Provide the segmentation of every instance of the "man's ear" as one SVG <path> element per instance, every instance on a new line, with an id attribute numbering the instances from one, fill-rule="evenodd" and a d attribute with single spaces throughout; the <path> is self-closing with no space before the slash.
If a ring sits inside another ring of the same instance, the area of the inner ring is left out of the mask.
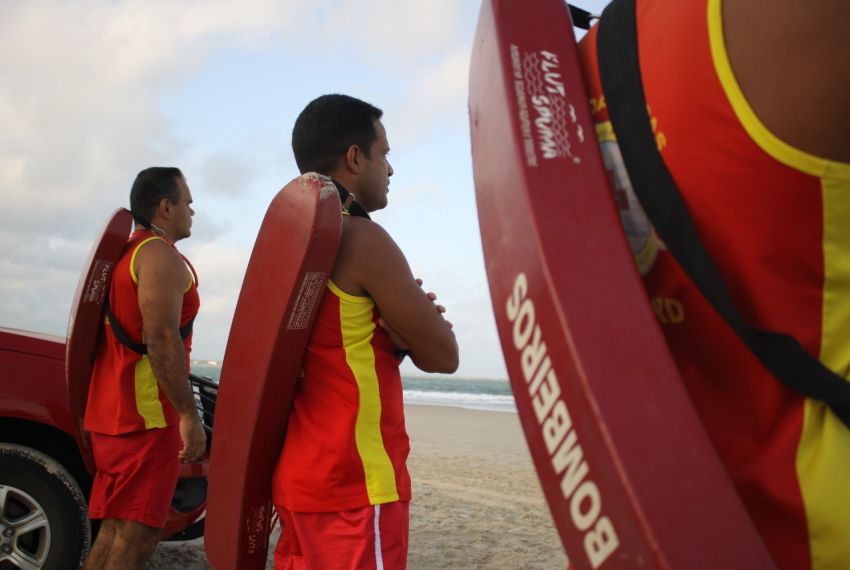
<path id="1" fill-rule="evenodd" d="M 351 172 L 359 175 L 363 165 L 363 153 L 358 145 L 352 145 L 347 148 L 344 160 L 345 168 Z"/>
<path id="2" fill-rule="evenodd" d="M 170 219 L 170 216 L 173 205 L 168 198 L 162 198 L 158 206 L 158 212 L 163 219 Z"/>

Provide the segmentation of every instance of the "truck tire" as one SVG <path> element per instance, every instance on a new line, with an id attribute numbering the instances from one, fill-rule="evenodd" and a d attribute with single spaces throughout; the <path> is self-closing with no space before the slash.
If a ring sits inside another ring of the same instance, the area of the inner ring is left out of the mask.
<path id="1" fill-rule="evenodd" d="M 0 568 L 39 568 L 50 570 L 77 568 L 81 565 L 89 546 L 91 531 L 87 514 L 87 501 L 76 481 L 62 465 L 52 458 L 34 449 L 14 444 L 0 443 Z"/>

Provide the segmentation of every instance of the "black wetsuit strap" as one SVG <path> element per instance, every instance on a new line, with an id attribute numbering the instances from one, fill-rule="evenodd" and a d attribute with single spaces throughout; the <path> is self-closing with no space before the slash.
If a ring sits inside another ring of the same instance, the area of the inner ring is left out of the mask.
<path id="1" fill-rule="evenodd" d="M 113 333 L 117 340 L 126 347 L 139 354 L 147 355 L 147 345 L 135 342 L 130 339 L 112 312 L 107 298 L 104 303 L 104 310 Z M 185 340 L 193 332 L 193 325 L 195 318 L 193 317 L 179 329 L 181 340 Z"/>
<path id="2" fill-rule="evenodd" d="M 192 334 L 193 328 L 193 324 L 195 319 L 194 317 L 179 329 L 181 340 L 185 340 L 188 336 Z"/>
<path id="3" fill-rule="evenodd" d="M 757 329 L 746 323 L 737 310 L 715 265 L 703 246 L 689 215 L 687 208 L 657 148 L 652 131 L 641 80 L 638 51 L 635 0 L 613 0 L 603 11 L 598 32 L 597 49 L 601 81 L 610 119 L 633 187 L 641 205 L 664 242 L 682 268 L 712 305 L 763 364 L 779 381 L 801 394 L 827 403 L 846 425 L 850 428 L 850 384 L 804 350 L 795 338 L 785 334 Z"/>
<path id="4" fill-rule="evenodd" d="M 356 196 L 354 200 L 346 211 L 351 215 L 371 219 L 368 213 L 360 204 L 356 202 Z M 340 197 L 341 204 L 345 204 L 346 199 L 352 194 L 338 182 L 334 179 L 333 182 L 337 189 Z"/>
<path id="5" fill-rule="evenodd" d="M 130 339 L 113 314 L 110 307 L 108 297 L 104 303 L 104 310 L 108 320 L 109 325 L 112 330 L 114 335 L 119 342 L 128 348 L 135 352 L 143 355 L 147 354 L 147 346 L 144 344 L 136 343 Z"/>
<path id="6" fill-rule="evenodd" d="M 132 210 L 126 210 L 130 213 L 136 224 L 146 229 L 151 230 L 152 226 L 151 222 L 144 217 L 140 214 Z"/>

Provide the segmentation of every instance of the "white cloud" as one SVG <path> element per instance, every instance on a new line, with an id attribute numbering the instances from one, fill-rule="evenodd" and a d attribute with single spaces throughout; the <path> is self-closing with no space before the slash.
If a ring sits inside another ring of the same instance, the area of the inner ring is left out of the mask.
<path id="1" fill-rule="evenodd" d="M 239 150 L 220 150 L 203 156 L 200 172 L 200 185 L 204 193 L 215 194 L 224 197 L 234 198 L 239 196 L 250 186 L 254 171 L 252 167 L 250 158 L 243 156 Z"/>
<path id="2" fill-rule="evenodd" d="M 186 3 L 137 1 L 109 3 L 17 2 L 0 4 L 0 62 L 3 90 L 0 94 L 0 117 L 3 127 L 0 137 L 0 165 L 4 166 L 0 189 L 3 197 L 19 197 L 4 209 L 3 223 L 15 219 L 34 194 L 42 197 L 43 221 L 61 212 L 84 215 L 92 202 L 110 199 L 123 204 L 133 174 L 148 164 L 178 162 L 187 145 L 170 135 L 171 126 L 161 113 L 158 102 L 164 89 L 172 88 L 202 65 L 204 58 L 232 43 L 257 44 L 273 34 L 284 34 L 294 27 L 294 12 L 301 8 L 299 2 L 254 1 L 237 3 L 222 0 Z"/>
<path id="3" fill-rule="evenodd" d="M 251 252 L 249 248 L 242 248 L 221 241 L 192 243 L 191 237 L 182 247 L 198 272 L 199 278 L 199 293 L 201 297 L 201 309 L 194 328 L 193 347 L 193 356 L 199 358 L 208 358 L 217 359 L 223 356 L 232 318 L 245 272 Z"/>
<path id="4" fill-rule="evenodd" d="M 414 149 L 421 139 L 466 123 L 468 60 L 472 37 L 469 19 L 473 4 L 454 0 L 417 1 L 231 0 L 72 2 L 57 0 L 12 0 L 0 2 L 0 243 L 0 325 L 64 334 L 73 293 L 86 255 L 106 216 L 125 203 L 134 175 L 152 164 L 182 166 L 200 206 L 192 238 L 179 244 L 196 266 L 201 279 L 202 309 L 196 329 L 195 353 L 198 357 L 221 358 L 248 257 L 266 200 L 290 178 L 288 150 L 264 117 L 244 116 L 255 125 L 230 140 L 205 141 L 180 129 L 180 112 L 163 108 L 168 96 L 181 90 L 225 53 L 250 61 L 249 54 L 295 54 L 311 72 L 298 78 L 285 68 L 269 70 L 320 94 L 338 79 L 343 88 L 360 80 L 381 97 L 374 102 L 386 110 L 395 152 Z M 491 317 L 480 288 L 461 296 L 452 278 L 464 270 L 450 264 L 425 266 L 450 310 L 464 342 L 493 343 Z M 430 209 L 444 208 L 452 197 L 447 189 L 433 184 L 424 192 L 424 176 L 413 185 L 398 189 L 398 199 Z M 270 116 L 291 115 L 293 109 L 269 106 L 260 111 Z M 464 353 L 463 369 L 477 357 Z M 197 98 L 214 97 L 215 93 L 196 93 Z M 432 263 L 430 257 L 415 255 L 423 263 Z"/>
<path id="5" fill-rule="evenodd" d="M 411 74 L 406 83 L 404 97 L 394 102 L 387 110 L 388 116 L 387 123 L 392 145 L 398 149 L 408 148 L 424 138 L 435 133 L 445 133 L 461 124 L 464 128 L 468 121 L 467 109 L 469 64 L 469 46 L 461 45 L 428 64 L 423 64 L 417 72 Z"/>
<path id="6" fill-rule="evenodd" d="M 172 134 L 173 126 L 160 110 L 159 100 L 165 89 L 173 88 L 202 65 L 204 58 L 233 43 L 256 45 L 274 34 L 284 34 L 296 24 L 294 14 L 304 3 L 254 0 L 237 4 L 222 0 L 185 3 L 137 1 L 102 3 L 33 1 L 0 3 L 0 173 L 0 226 L 4 245 L 0 283 L 0 323 L 63 333 L 78 275 L 91 243 L 106 216 L 118 206 L 125 204 L 134 173 L 151 164 L 179 164 L 188 146 Z M 231 167 L 239 160 L 229 159 Z"/>
<path id="7" fill-rule="evenodd" d="M 446 54 L 434 65 L 426 68 L 417 76 L 412 88 L 412 108 L 432 107 L 439 111 L 456 111 L 460 105 L 465 115 L 468 89 L 470 50 L 466 44 Z"/>
<path id="8" fill-rule="evenodd" d="M 365 57 L 371 65 L 380 62 L 394 66 L 406 66 L 442 53 L 446 49 L 463 40 L 463 25 L 459 17 L 464 8 L 464 3 L 453 0 L 432 0 L 425 2 L 414 0 L 345 0 L 325 6 L 324 14 L 319 15 L 320 26 L 319 33 L 326 37 L 341 38 L 345 44 L 339 56 L 347 59 L 353 65 L 362 64 Z"/>

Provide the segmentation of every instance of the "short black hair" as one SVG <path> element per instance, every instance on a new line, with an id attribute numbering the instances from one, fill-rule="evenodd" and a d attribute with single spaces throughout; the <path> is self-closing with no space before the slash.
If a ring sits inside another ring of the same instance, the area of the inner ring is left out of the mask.
<path id="1" fill-rule="evenodd" d="M 369 149 L 377 138 L 374 122 L 380 119 L 383 112 L 375 106 L 350 96 L 338 94 L 327 94 L 319 97 L 310 102 L 300 114 L 295 123 L 292 135 L 292 145 L 296 163 L 301 173 L 314 172 L 327 175 L 336 168 L 350 146 L 357 145 L 365 155 L 369 158 Z"/>
<path id="2" fill-rule="evenodd" d="M 130 208 L 132 212 L 140 216 L 149 222 L 152 218 L 162 199 L 167 198 L 172 204 L 177 204 L 180 196 L 177 180 L 184 178 L 183 174 L 179 168 L 173 167 L 150 167 L 140 172 L 133 183 L 130 194 Z"/>

